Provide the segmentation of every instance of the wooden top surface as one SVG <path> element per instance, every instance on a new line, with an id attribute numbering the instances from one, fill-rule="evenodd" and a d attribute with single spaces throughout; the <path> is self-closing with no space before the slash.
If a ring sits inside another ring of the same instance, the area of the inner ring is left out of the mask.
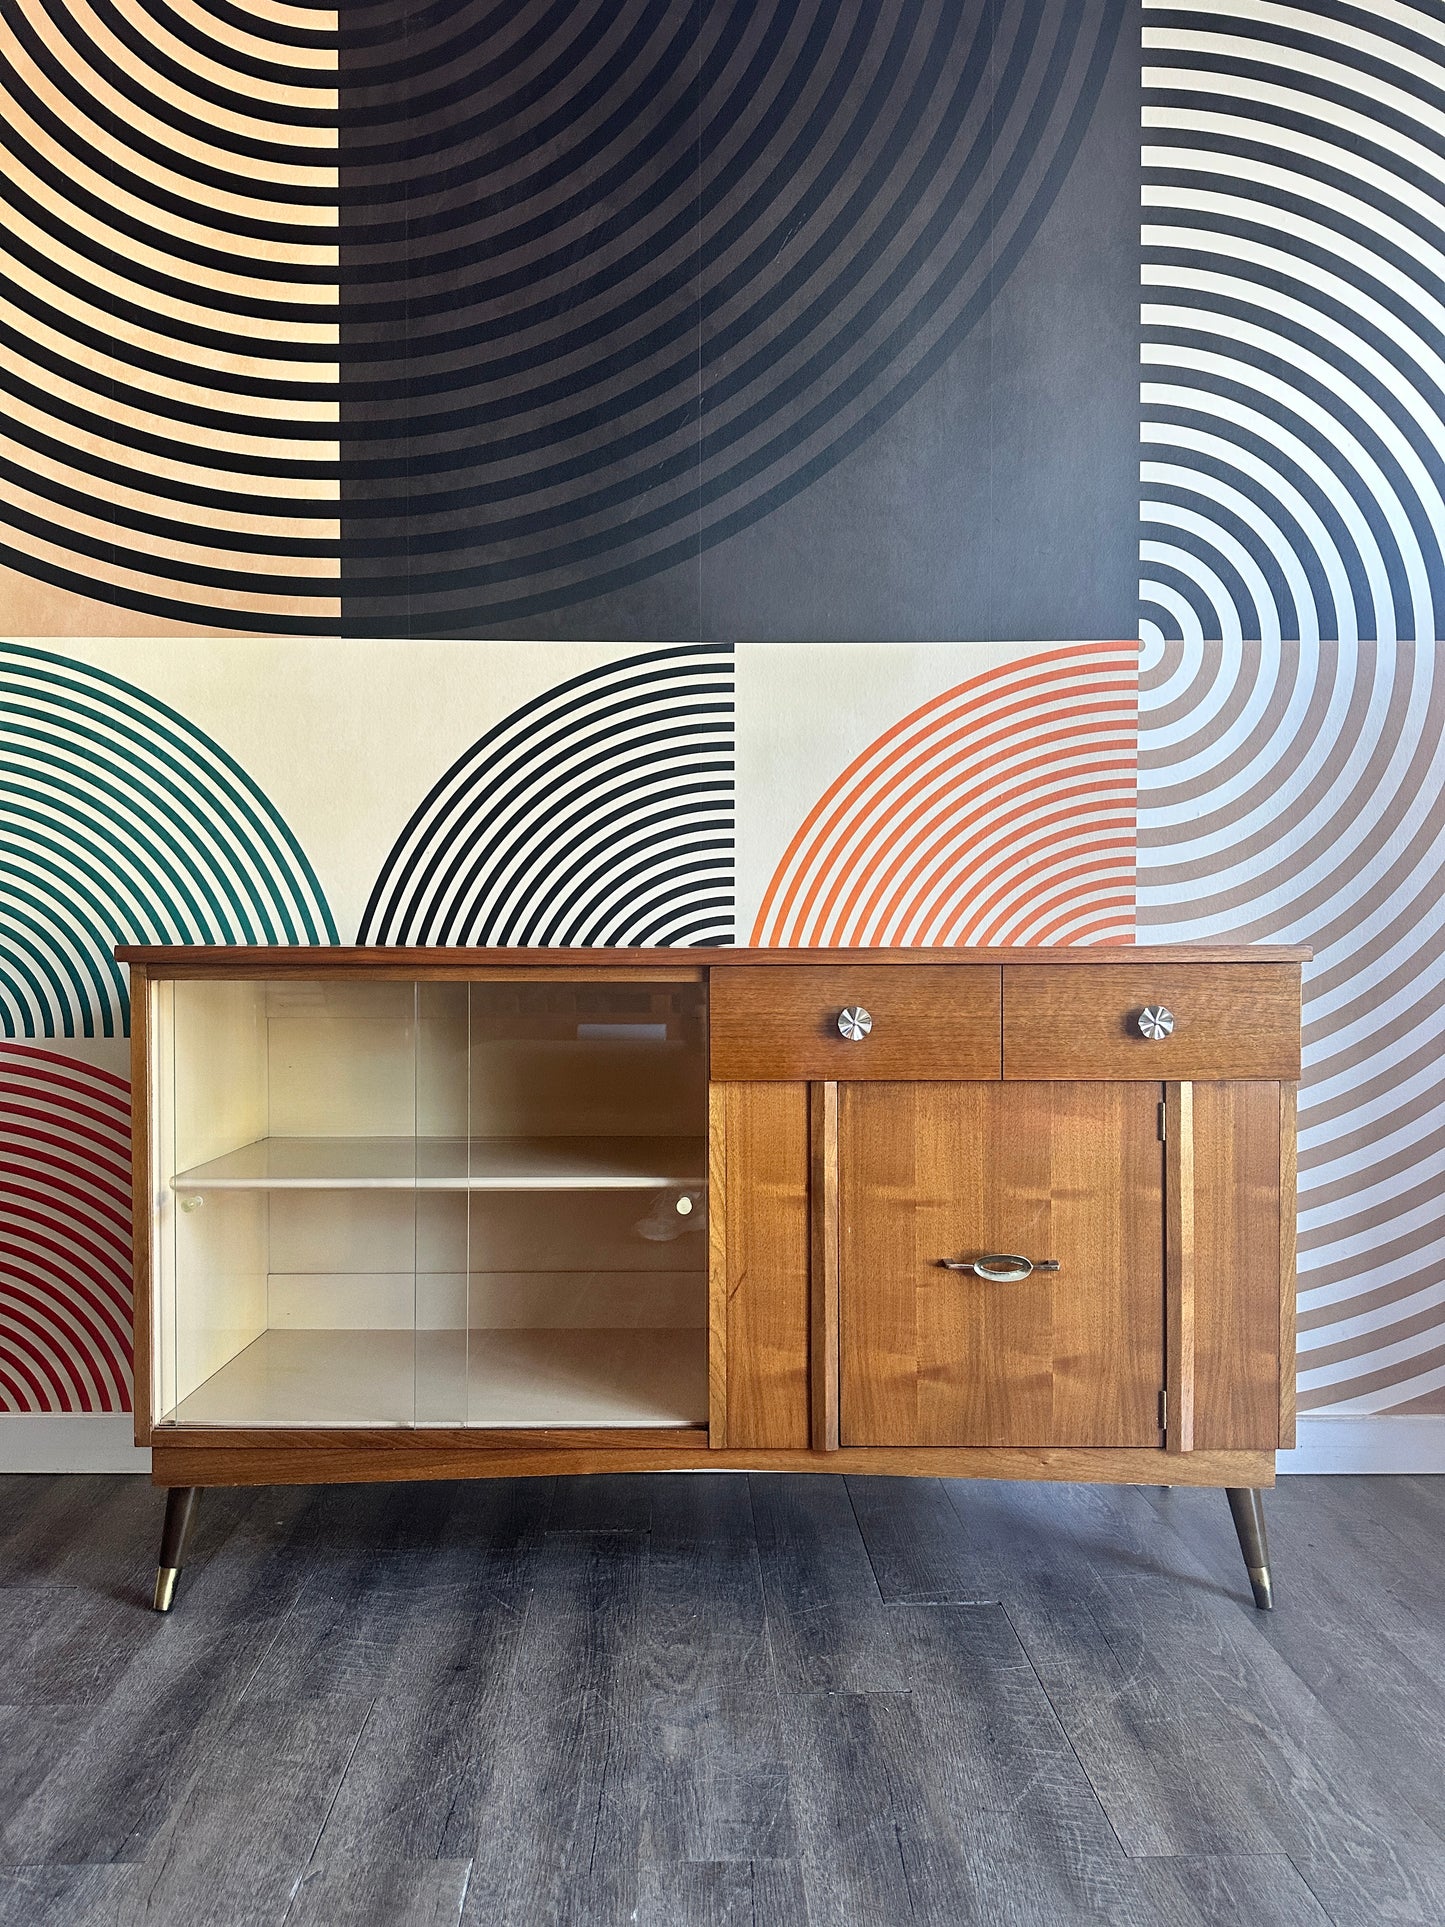
<path id="1" fill-rule="evenodd" d="M 752 949 L 741 947 L 616 948 L 352 946 L 178 946 L 120 945 L 115 953 L 119 960 L 163 973 L 178 966 L 192 972 L 199 966 L 221 975 L 265 974 L 275 970 L 405 970 L 422 976 L 429 970 L 516 968 L 555 970 L 561 974 L 584 967 L 700 969 L 728 965 L 802 966 L 834 963 L 922 965 L 1023 963 L 1058 967 L 1136 965 L 1141 961 L 1226 964 L 1304 963 L 1314 956 L 1309 945 L 1186 944 L 1064 947 L 999 946 L 966 948 Z"/>

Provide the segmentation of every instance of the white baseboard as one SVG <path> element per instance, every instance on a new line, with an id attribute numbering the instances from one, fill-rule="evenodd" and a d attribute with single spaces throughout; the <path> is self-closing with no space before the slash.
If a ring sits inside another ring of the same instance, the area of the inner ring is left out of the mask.
<path id="1" fill-rule="evenodd" d="M 1278 1454 L 1278 1474 L 1445 1474 L 1445 1415 L 1399 1416 L 1384 1414 L 1302 1414 L 1297 1423 L 1297 1449 Z"/>
<path id="2" fill-rule="evenodd" d="M 79 1415 L 0 1414 L 0 1473 L 119 1472 L 150 1474 L 151 1452 L 134 1447 L 132 1419 L 129 1414 Z"/>
<path id="3" fill-rule="evenodd" d="M 1303 1415 L 1298 1422 L 1298 1447 L 1278 1455 L 1279 1474 L 1445 1474 L 1445 1416 Z M 41 1416 L 0 1414 L 0 1473 L 89 1472 L 150 1473 L 150 1452 L 134 1447 L 129 1415 L 83 1415 Z"/>

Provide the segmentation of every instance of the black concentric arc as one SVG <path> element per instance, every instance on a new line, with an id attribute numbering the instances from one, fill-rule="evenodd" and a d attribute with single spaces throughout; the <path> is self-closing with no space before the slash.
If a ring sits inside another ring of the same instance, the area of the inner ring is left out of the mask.
<path id="1" fill-rule="evenodd" d="M 628 656 L 573 677 L 520 707 L 483 735 L 439 780 L 412 817 L 383 864 L 361 921 L 360 943 L 502 945 L 714 945 L 734 941 L 734 672 L 730 650 L 687 646 Z"/>
<path id="2" fill-rule="evenodd" d="M 386 39 L 380 7 L 346 14 L 342 28 L 343 536 L 347 628 L 394 634 L 400 620 L 440 634 L 543 614 L 667 569 L 758 520 L 855 449 L 940 367 L 984 314 L 1054 200 L 1098 99 L 1125 17 L 1124 0 L 848 0 L 533 0 L 503 8 L 474 1 L 428 12 Z"/>

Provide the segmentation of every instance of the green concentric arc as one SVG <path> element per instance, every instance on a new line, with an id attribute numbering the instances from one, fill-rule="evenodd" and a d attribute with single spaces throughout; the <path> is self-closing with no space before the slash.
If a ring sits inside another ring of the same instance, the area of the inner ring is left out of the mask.
<path id="1" fill-rule="evenodd" d="M 118 1036 L 129 1028 L 128 986 L 110 951 L 123 941 L 213 944 L 325 944 L 339 941 L 335 923 L 318 880 L 296 837 L 258 786 L 226 752 L 175 710 L 119 677 L 53 652 L 0 642 L 0 1033 L 10 1036 Z"/>

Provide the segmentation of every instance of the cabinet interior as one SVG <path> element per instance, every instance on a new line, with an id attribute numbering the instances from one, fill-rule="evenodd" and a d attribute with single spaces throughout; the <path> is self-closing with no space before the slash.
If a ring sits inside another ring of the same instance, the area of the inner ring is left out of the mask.
<path id="1" fill-rule="evenodd" d="M 702 982 L 602 982 L 306 980 L 165 982 L 157 986 L 154 1124 L 158 1176 L 154 1388 L 157 1417 L 175 1426 L 683 1427 L 707 1422 L 706 1025 Z"/>

